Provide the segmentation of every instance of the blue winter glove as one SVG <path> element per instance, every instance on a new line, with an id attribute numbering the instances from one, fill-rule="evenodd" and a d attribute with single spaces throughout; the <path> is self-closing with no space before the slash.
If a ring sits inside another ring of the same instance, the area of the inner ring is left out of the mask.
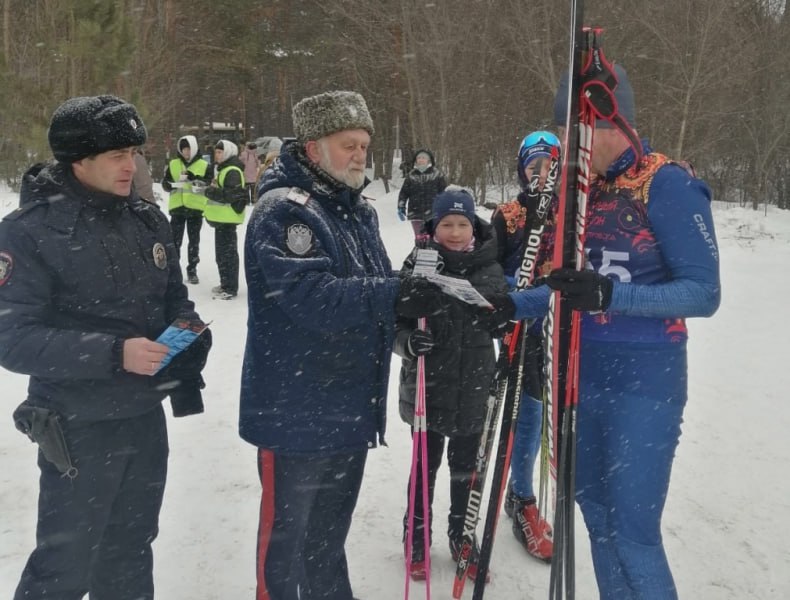
<path id="1" fill-rule="evenodd" d="M 401 221 L 406 221 L 407 217 L 404 209 L 399 207 L 397 213 L 400 220 Z"/>

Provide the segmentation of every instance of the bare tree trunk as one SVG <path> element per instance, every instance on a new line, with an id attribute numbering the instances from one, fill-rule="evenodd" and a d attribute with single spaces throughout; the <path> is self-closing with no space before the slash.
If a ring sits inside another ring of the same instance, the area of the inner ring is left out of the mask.
<path id="1" fill-rule="evenodd" d="M 11 36 L 10 24 L 11 4 L 11 0 L 4 0 L 3 7 L 3 39 L 4 61 L 6 67 L 10 64 L 11 44 L 12 39 Z"/>

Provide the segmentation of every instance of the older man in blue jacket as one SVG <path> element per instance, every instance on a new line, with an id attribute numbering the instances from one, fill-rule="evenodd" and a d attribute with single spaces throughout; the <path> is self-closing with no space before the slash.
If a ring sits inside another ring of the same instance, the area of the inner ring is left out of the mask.
<path id="1" fill-rule="evenodd" d="M 263 490 L 258 538 L 258 596 L 273 600 L 314 599 L 352 600 L 344 547 L 360 486 L 368 450 L 383 441 L 386 396 L 399 285 L 381 239 L 376 212 L 360 194 L 365 184 L 364 172 L 373 124 L 363 97 L 354 92 L 334 91 L 303 99 L 292 109 L 296 140 L 287 143 L 259 186 L 259 200 L 249 222 L 244 249 L 249 308 L 248 333 L 243 367 L 239 426 L 241 437 L 258 448 L 258 465 Z M 422 307 L 430 306 L 431 291 L 420 295 Z M 408 282 L 399 290 L 408 296 L 412 291 Z"/>

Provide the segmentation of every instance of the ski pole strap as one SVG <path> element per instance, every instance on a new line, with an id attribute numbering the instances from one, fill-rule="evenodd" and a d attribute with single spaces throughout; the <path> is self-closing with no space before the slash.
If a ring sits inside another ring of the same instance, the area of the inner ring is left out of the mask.
<path id="1" fill-rule="evenodd" d="M 639 164 L 643 154 L 641 143 L 636 132 L 620 113 L 618 103 L 614 92 L 618 84 L 618 78 L 611 63 L 606 58 L 600 45 L 599 38 L 600 30 L 591 30 L 591 34 L 593 39 L 592 44 L 590 58 L 582 74 L 583 81 L 581 90 L 596 118 L 610 123 L 624 134 L 632 148 L 636 156 L 635 164 Z"/>

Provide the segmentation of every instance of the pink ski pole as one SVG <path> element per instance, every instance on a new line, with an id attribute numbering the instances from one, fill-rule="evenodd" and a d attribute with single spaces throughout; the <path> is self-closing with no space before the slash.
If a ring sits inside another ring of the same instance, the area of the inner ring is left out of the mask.
<path id="1" fill-rule="evenodd" d="M 405 582 L 405 600 L 409 600 L 410 569 L 413 547 L 418 455 L 421 463 L 422 500 L 423 514 L 423 540 L 425 551 L 426 589 L 426 600 L 430 600 L 430 512 L 428 486 L 427 435 L 427 428 L 425 398 L 425 357 L 421 354 L 417 359 L 417 374 L 415 408 L 413 428 L 412 459 L 409 486 L 408 520 L 407 525 L 405 568 L 406 573 Z M 418 318 L 418 328 L 424 331 L 426 327 L 426 318 Z"/>

